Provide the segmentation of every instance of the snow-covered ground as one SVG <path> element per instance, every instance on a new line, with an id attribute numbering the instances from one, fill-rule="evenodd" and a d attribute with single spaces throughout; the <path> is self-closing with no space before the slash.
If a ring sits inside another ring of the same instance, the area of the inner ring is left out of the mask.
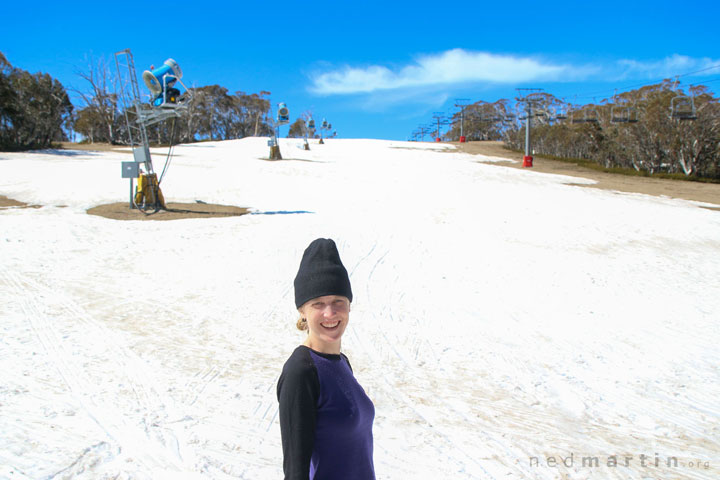
<path id="1" fill-rule="evenodd" d="M 694 202 L 589 189 L 574 185 L 591 181 L 485 164 L 442 145 L 366 140 L 330 140 L 302 151 L 300 141 L 281 139 L 284 161 L 268 162 L 266 138 L 179 146 L 162 188 L 168 201 L 216 203 L 250 207 L 256 214 L 241 217 L 126 223 L 85 214 L 87 207 L 128 200 L 128 181 L 120 178 L 122 153 L 60 152 L 0 153 L 0 195 L 43 206 L 37 209 L 0 208 L 0 479 L 282 478 L 281 453 L 275 386 L 283 362 L 304 336 L 295 329 L 292 283 L 303 250 L 314 237 L 334 237 L 351 276 L 355 298 L 343 345 L 358 378 L 376 405 L 375 460 L 378 479 L 669 479 L 717 479 L 720 475 L 720 214 Z M 164 158 L 158 150 L 154 159 L 159 170 Z"/>

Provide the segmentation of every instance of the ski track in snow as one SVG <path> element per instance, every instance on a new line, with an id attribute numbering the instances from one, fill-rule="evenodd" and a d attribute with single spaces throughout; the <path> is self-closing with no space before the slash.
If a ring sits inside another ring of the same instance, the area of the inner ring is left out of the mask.
<path id="1" fill-rule="evenodd" d="M 0 479 L 280 478 L 282 460 L 275 387 L 283 362 L 303 337 L 295 329 L 292 283 L 304 247 L 317 236 L 335 237 L 352 280 L 355 298 L 343 345 L 358 379 L 376 404 L 375 459 L 378 479 L 435 478 L 472 479 L 641 479 L 650 478 L 715 479 L 720 475 L 720 352 L 720 216 L 691 202 L 568 186 L 586 180 L 483 165 L 480 157 L 448 152 L 448 146 L 366 140 L 329 140 L 304 151 L 300 141 L 281 139 L 284 162 L 265 162 L 265 138 L 180 146 L 162 189 L 168 199 L 248 206 L 258 212 L 313 212 L 305 215 L 265 215 L 167 222 L 119 222 L 85 215 L 84 210 L 98 204 L 127 200 L 127 181 L 118 178 L 123 154 L 113 152 L 60 156 L 52 152 L 0 153 L 0 194 L 44 207 L 0 210 L 0 370 Z M 578 457 L 634 456 L 629 466 L 582 467 Z M 679 458 L 680 466 L 640 466 L 639 455 Z M 572 456 L 575 464 L 548 466 L 545 459 Z"/>

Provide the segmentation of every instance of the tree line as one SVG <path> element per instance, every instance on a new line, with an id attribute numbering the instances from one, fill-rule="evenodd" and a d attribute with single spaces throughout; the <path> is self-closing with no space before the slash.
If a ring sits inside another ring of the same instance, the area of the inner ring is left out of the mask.
<path id="1" fill-rule="evenodd" d="M 72 127 L 73 113 L 73 106 L 63 85 L 46 73 L 31 74 L 21 69 L 13 67 L 0 51 L 0 150 L 10 151 L 49 147 L 52 143 L 67 140 L 69 131 Z"/>
<path id="2" fill-rule="evenodd" d="M 248 94 L 240 91 L 230 94 L 227 88 L 215 85 L 190 88 L 186 94 L 189 99 L 182 116 L 166 120 L 146 127 L 149 142 L 158 144 L 189 143 L 204 140 L 225 140 L 241 138 L 248 136 L 266 136 L 272 134 L 272 122 L 270 118 L 270 101 L 264 96 L 267 92 Z M 74 129 L 90 143 L 103 142 L 114 144 L 129 144 L 125 113 L 119 104 L 117 95 L 100 92 L 88 98 L 91 100 L 75 115 Z M 132 109 L 128 112 L 133 122 L 135 114 Z"/>
<path id="3" fill-rule="evenodd" d="M 61 83 L 45 73 L 31 74 L 10 64 L 0 51 L 0 150 L 21 150 L 47 148 L 58 142 L 67 141 L 73 131 L 79 133 L 87 143 L 127 144 L 131 142 L 114 71 L 106 61 L 91 62 L 88 69 L 78 74 L 85 84 L 85 89 L 72 89 L 81 103 L 80 108 L 74 108 L 67 91 Z M 147 126 L 148 140 L 152 143 L 162 144 L 194 142 L 205 140 L 224 140 L 255 136 L 267 136 L 273 133 L 269 93 L 265 91 L 250 94 L 240 91 L 230 93 L 228 89 L 219 85 L 189 88 L 185 95 L 188 100 L 182 116 Z M 128 113 L 133 122 L 135 114 L 132 108 Z"/>
<path id="4" fill-rule="evenodd" d="M 181 96 L 181 100 L 187 99 L 183 115 L 147 127 L 148 141 L 159 144 L 186 143 L 204 140 L 228 140 L 249 136 L 268 135 L 272 133 L 272 120 L 270 116 L 270 100 L 266 97 L 271 93 L 265 91 L 249 94 L 241 91 L 231 92 L 218 84 L 191 88 Z M 104 59 L 90 63 L 87 70 L 78 74 L 85 82 L 87 91 L 75 90 L 84 105 L 75 115 L 73 128 L 90 143 L 103 142 L 114 144 L 128 144 L 129 138 L 123 107 L 113 69 Z M 128 112 L 134 122 L 134 110 Z"/>
<path id="5" fill-rule="evenodd" d="M 531 117 L 531 145 L 534 154 L 570 159 L 590 160 L 607 168 L 620 167 L 649 173 L 678 173 L 694 177 L 720 179 L 720 103 L 705 85 L 690 86 L 686 92 L 677 88 L 676 82 L 666 79 L 662 82 L 619 94 L 596 104 L 578 106 L 567 103 L 548 93 L 533 94 Z M 512 108 L 508 100 L 500 100 L 493 103 L 477 102 L 464 108 L 463 129 L 467 140 L 502 140 L 511 148 L 523 151 L 525 144 L 525 116 L 527 112 L 522 102 L 519 111 Z M 452 128 L 446 136 L 456 141 L 460 135 L 460 111 L 453 116 Z"/>

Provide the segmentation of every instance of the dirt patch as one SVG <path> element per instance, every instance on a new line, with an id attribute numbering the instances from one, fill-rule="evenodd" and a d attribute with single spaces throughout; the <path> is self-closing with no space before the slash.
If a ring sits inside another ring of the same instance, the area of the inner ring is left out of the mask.
<path id="1" fill-rule="evenodd" d="M 592 185 L 578 185 L 583 187 L 670 197 L 715 204 L 720 206 L 720 184 L 714 184 L 688 181 L 632 176 L 595 171 L 569 162 L 565 162 L 534 156 L 532 170 L 545 173 L 558 174 L 580 177 L 594 180 L 599 183 Z M 523 154 L 506 149 L 501 141 L 478 141 L 466 143 L 452 142 L 458 149 L 465 153 L 507 158 L 518 161 L 518 163 L 506 162 L 500 162 L 496 164 L 506 167 L 523 169 L 522 164 Z M 486 163 L 491 166 L 496 163 Z"/>
<path id="2" fill-rule="evenodd" d="M 82 143 L 64 142 L 60 142 L 61 149 L 66 150 L 93 151 L 101 152 L 116 151 L 130 153 L 129 146 L 118 145 L 114 145 L 106 143 Z"/>
<path id="3" fill-rule="evenodd" d="M 306 159 L 292 158 L 288 158 L 274 159 L 263 157 L 259 157 L 256 159 L 269 162 L 275 162 L 296 161 L 314 163 L 328 163 L 326 162 L 321 161 Z"/>
<path id="4" fill-rule="evenodd" d="M 22 202 L 0 195 L 0 209 L 13 208 L 40 208 L 40 205 L 32 205 Z"/>
<path id="5" fill-rule="evenodd" d="M 88 214 L 94 215 L 117 220 L 125 220 L 156 221 L 186 219 L 191 218 L 209 218 L 241 216 L 250 213 L 249 209 L 240 207 L 223 205 L 200 203 L 167 203 L 167 210 L 161 210 L 156 213 L 151 214 L 142 212 L 136 209 L 130 209 L 128 202 L 115 203 L 97 206 L 87 210 Z"/>

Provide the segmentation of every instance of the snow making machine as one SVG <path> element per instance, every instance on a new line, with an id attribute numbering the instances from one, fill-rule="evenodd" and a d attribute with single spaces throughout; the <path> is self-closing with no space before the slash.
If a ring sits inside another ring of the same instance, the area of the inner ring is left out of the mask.
<path id="1" fill-rule="evenodd" d="M 324 131 L 328 130 L 329 126 L 329 124 L 325 118 L 323 118 L 320 129 L 321 133 L 321 137 L 319 141 L 319 144 L 324 144 Z"/>
<path id="2" fill-rule="evenodd" d="M 288 124 L 290 115 L 289 110 L 285 103 L 279 103 L 278 106 L 277 117 L 274 123 L 273 136 L 267 143 L 270 147 L 269 160 L 282 160 L 282 156 L 280 151 L 278 139 L 280 126 Z"/>
<path id="3" fill-rule="evenodd" d="M 314 134 L 315 128 L 315 122 L 313 118 L 309 117 L 306 121 L 304 131 L 304 150 L 310 150 L 309 142 L 308 141 L 308 137 Z"/>
<path id="4" fill-rule="evenodd" d="M 179 81 L 181 85 L 182 71 L 177 63 L 172 59 L 167 59 L 161 67 L 157 69 L 144 71 L 142 77 L 145 84 L 154 96 L 151 104 L 156 107 L 176 105 L 180 96 L 180 92 L 174 85 Z"/>
<path id="5" fill-rule="evenodd" d="M 278 110 L 277 119 L 278 125 L 283 125 L 289 123 L 289 110 L 286 105 L 285 103 L 279 103 L 278 106 Z"/>
<path id="6" fill-rule="evenodd" d="M 145 213 L 153 213 L 166 208 L 160 185 L 171 161 L 174 144 L 175 119 L 182 116 L 187 112 L 192 93 L 182 82 L 182 71 L 177 63 L 172 59 L 167 59 L 160 68 L 152 68 L 143 72 L 142 78 L 151 95 L 150 102 L 143 101 L 140 92 L 132 54 L 129 48 L 115 53 L 116 66 L 120 87 L 120 95 L 130 142 L 134 157 L 134 162 L 123 162 L 123 178 L 130 178 L 130 208 L 136 208 Z M 171 139 L 165 164 L 159 178 L 154 169 L 149 148 L 147 127 L 172 118 Z M 133 178 L 137 178 L 137 188 L 133 191 Z M 178 83 L 186 90 L 183 94 L 177 87 Z"/>

